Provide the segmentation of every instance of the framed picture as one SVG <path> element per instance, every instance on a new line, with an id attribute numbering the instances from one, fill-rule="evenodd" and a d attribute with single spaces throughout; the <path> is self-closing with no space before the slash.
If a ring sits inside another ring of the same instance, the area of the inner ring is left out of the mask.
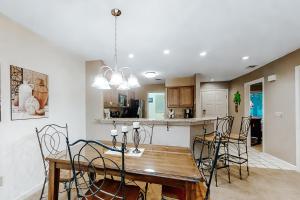
<path id="1" fill-rule="evenodd" d="M 10 65 L 10 80 L 11 102 L 11 120 L 20 120 L 31 119 L 44 118 L 48 117 L 49 108 L 48 105 L 49 94 L 48 89 L 48 75 L 37 72 L 16 66 Z"/>

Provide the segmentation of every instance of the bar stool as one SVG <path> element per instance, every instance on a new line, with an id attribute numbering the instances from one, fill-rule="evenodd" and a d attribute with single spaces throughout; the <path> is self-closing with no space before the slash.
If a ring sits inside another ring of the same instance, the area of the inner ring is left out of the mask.
<path id="1" fill-rule="evenodd" d="M 247 140 L 251 122 L 251 117 L 242 117 L 240 127 L 239 133 L 237 134 L 231 134 L 229 140 L 230 144 L 234 144 L 232 145 L 235 146 L 237 150 L 237 155 L 230 154 L 230 162 L 234 163 L 239 165 L 239 171 L 240 179 L 242 179 L 241 165 L 245 163 L 246 163 L 247 171 L 248 175 L 249 175 L 248 158 L 248 151 Z M 244 152 L 242 148 L 242 147 L 244 146 Z"/>
<path id="2" fill-rule="evenodd" d="M 230 116 L 225 116 L 227 117 L 220 118 L 218 117 L 216 121 L 216 126 L 215 131 L 208 133 L 202 134 L 204 135 L 195 136 L 193 144 L 193 148 L 194 154 L 195 156 L 195 146 L 196 142 L 201 144 L 201 149 L 200 156 L 197 160 L 197 164 L 200 169 L 202 165 L 202 164 L 207 158 L 208 157 L 203 157 L 203 152 L 205 148 L 206 146 L 207 148 L 207 153 L 209 156 L 210 152 L 209 147 L 214 140 L 215 136 L 220 133 L 220 139 L 222 152 L 218 155 L 218 160 L 216 168 L 215 177 L 216 187 L 217 185 L 217 169 L 227 168 L 228 180 L 230 184 L 230 177 L 229 148 L 229 140 L 232 129 L 233 121 L 234 121 L 234 117 Z M 222 163 L 222 165 L 218 164 Z"/>

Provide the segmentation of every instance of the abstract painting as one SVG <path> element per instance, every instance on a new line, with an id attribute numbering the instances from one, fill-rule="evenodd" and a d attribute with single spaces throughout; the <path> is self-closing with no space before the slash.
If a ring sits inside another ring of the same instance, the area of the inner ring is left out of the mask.
<path id="1" fill-rule="evenodd" d="M 48 89 L 48 75 L 37 72 L 20 67 L 12 65 L 10 67 L 10 80 L 11 102 L 11 119 L 14 120 L 35 119 L 48 117 L 49 108 L 48 105 L 49 94 Z"/>

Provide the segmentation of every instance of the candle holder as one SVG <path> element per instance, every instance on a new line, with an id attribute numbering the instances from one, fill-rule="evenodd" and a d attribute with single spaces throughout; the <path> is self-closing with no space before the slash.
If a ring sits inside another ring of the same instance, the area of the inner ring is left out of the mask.
<path id="1" fill-rule="evenodd" d="M 134 133 L 133 140 L 135 148 L 133 151 L 133 153 L 136 153 L 137 154 L 141 152 L 138 148 L 140 141 L 140 135 L 138 129 L 140 128 L 134 128 Z"/>
<path id="2" fill-rule="evenodd" d="M 112 135 L 113 139 L 112 140 L 113 148 L 116 149 L 117 149 L 116 144 L 117 142 L 116 135 Z"/>
<path id="3" fill-rule="evenodd" d="M 123 135 L 122 141 L 124 144 L 124 148 L 125 152 L 128 152 L 127 145 L 127 133 L 129 132 L 125 131 L 124 130 Z"/>

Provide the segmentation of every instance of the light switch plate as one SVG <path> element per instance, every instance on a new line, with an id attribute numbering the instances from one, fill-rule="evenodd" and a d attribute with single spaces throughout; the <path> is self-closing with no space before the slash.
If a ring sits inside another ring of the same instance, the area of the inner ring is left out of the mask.
<path id="1" fill-rule="evenodd" d="M 283 112 L 275 112 L 275 116 L 281 118 L 282 118 L 283 114 Z"/>

